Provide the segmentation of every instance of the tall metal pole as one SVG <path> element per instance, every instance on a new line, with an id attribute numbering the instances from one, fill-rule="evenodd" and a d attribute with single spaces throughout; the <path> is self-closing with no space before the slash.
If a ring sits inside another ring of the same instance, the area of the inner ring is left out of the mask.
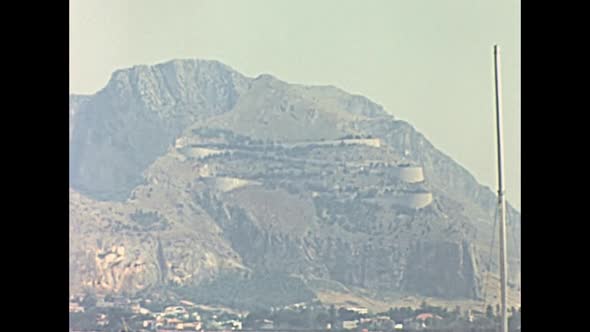
<path id="1" fill-rule="evenodd" d="M 507 311 L 507 295 L 506 291 L 507 277 L 507 265 L 506 242 L 506 214 L 505 209 L 506 207 L 503 176 L 504 172 L 503 155 L 503 149 L 501 99 L 500 68 L 500 50 L 498 45 L 494 45 L 495 91 L 496 116 L 497 124 L 497 149 L 498 171 L 498 198 L 500 221 L 500 258 L 501 299 L 501 332 L 508 332 Z"/>

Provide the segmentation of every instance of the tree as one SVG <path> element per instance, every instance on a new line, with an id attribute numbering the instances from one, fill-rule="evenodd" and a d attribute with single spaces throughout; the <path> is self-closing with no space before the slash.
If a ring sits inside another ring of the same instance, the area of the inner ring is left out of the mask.
<path id="1" fill-rule="evenodd" d="M 424 300 L 423 300 L 420 306 L 420 309 L 426 310 L 428 307 L 428 305 L 426 301 Z"/>
<path id="2" fill-rule="evenodd" d="M 69 313 L 69 322 L 70 328 L 82 330 L 86 330 L 90 331 L 96 329 L 96 321 L 95 323 L 96 315 L 96 311 L 91 310 L 87 312 L 77 313 Z"/>
<path id="3" fill-rule="evenodd" d="M 320 311 L 320 312 L 316 314 L 315 321 L 317 324 L 319 328 L 324 329 L 328 323 L 332 323 L 330 315 L 324 311 Z"/>
<path id="4" fill-rule="evenodd" d="M 510 317 L 508 318 L 508 322 L 509 330 L 517 330 L 521 325 L 521 321 L 520 312 L 516 311 L 516 308 L 513 307 L 511 311 L 512 311 L 512 313 Z"/>
<path id="5" fill-rule="evenodd" d="M 495 317 L 492 305 L 490 304 L 488 304 L 486 308 L 486 318 L 490 319 L 488 320 L 493 320 Z"/>
<path id="6" fill-rule="evenodd" d="M 454 310 L 453 313 L 453 318 L 456 319 L 460 319 L 461 317 L 461 307 L 458 305 L 457 305 Z"/>
<path id="7" fill-rule="evenodd" d="M 400 307 L 402 308 L 398 308 L 392 309 L 390 317 L 393 320 L 397 322 L 415 316 L 415 311 L 410 307 Z"/>
<path id="8" fill-rule="evenodd" d="M 360 315 L 356 312 L 348 310 L 344 308 L 340 308 L 338 311 L 338 315 L 340 320 L 353 320 L 360 319 Z"/>
<path id="9" fill-rule="evenodd" d="M 336 322 L 336 310 L 334 304 L 331 304 L 329 310 L 329 321 L 332 327 L 334 327 Z"/>
<path id="10" fill-rule="evenodd" d="M 468 320 L 469 320 L 469 319 L 471 315 L 470 315 L 471 313 L 469 309 L 466 309 L 464 312 L 463 317 Z"/>
<path id="11" fill-rule="evenodd" d="M 82 306 L 86 308 L 93 307 L 95 307 L 97 302 L 97 299 L 95 295 L 93 294 L 89 294 L 85 296 L 81 303 Z"/>
<path id="12" fill-rule="evenodd" d="M 298 326 L 301 327 L 306 328 L 310 328 L 314 325 L 313 318 L 313 313 L 311 309 L 309 308 L 302 308 L 304 309 L 299 312 L 298 319 Z"/>
<path id="13" fill-rule="evenodd" d="M 245 317 L 244 322 L 244 327 L 253 328 L 257 328 L 256 323 L 257 321 L 269 318 L 270 314 L 268 311 L 264 310 L 257 310 L 252 312 L 251 312 Z"/>

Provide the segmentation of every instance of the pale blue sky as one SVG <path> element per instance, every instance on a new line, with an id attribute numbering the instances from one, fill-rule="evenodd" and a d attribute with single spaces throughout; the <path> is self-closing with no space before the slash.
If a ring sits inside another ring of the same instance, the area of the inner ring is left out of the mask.
<path id="1" fill-rule="evenodd" d="M 507 198 L 520 209 L 520 2 L 505 0 L 271 0 L 184 0 L 166 1 L 144 0 L 70 0 L 70 92 L 75 93 L 94 93 L 105 85 L 114 70 L 139 64 L 153 64 L 176 58 L 216 59 L 249 76 L 269 73 L 287 82 L 307 84 L 330 84 L 356 94 L 361 94 L 382 105 L 396 117 L 410 122 L 436 146 L 472 172 L 481 183 L 496 188 L 492 53 L 492 45 L 497 42 L 502 48 Z"/>

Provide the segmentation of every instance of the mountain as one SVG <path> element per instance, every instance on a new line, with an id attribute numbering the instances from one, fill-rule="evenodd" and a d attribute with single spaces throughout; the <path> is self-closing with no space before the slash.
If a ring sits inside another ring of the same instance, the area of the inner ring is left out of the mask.
<path id="1" fill-rule="evenodd" d="M 266 74 L 252 79 L 215 60 L 176 60 L 152 66 L 139 66 L 114 72 L 106 87 L 92 96 L 70 96 L 70 287 L 72 292 L 147 294 L 175 294 L 198 302 L 245 308 L 293 303 L 317 299 L 327 302 L 350 298 L 387 303 L 409 296 L 478 301 L 489 294 L 488 275 L 497 271 L 496 249 L 490 252 L 496 194 L 480 184 L 467 170 L 440 151 L 408 123 L 397 119 L 375 102 L 330 86 L 293 85 Z M 520 213 L 508 206 L 508 241 L 511 295 L 518 302 L 520 291 Z"/>
<path id="2" fill-rule="evenodd" d="M 76 116 L 77 112 L 86 101 L 90 98 L 89 96 L 81 95 L 71 95 L 70 97 L 69 108 L 69 133 L 70 141 L 71 141 L 74 125 L 76 122 Z"/>

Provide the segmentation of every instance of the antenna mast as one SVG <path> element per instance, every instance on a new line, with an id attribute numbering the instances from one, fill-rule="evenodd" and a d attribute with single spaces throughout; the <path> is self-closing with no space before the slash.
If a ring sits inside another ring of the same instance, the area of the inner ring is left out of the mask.
<path id="1" fill-rule="evenodd" d="M 498 202 L 500 211 L 500 243 L 499 247 L 500 251 L 500 268 L 501 290 L 501 332 L 508 332 L 507 311 L 507 265 L 506 242 L 506 206 L 503 174 L 504 176 L 503 151 L 502 121 L 501 102 L 500 65 L 500 50 L 498 45 L 494 45 L 494 62 L 495 84 L 495 99 L 497 127 L 497 150 L 498 172 Z"/>

